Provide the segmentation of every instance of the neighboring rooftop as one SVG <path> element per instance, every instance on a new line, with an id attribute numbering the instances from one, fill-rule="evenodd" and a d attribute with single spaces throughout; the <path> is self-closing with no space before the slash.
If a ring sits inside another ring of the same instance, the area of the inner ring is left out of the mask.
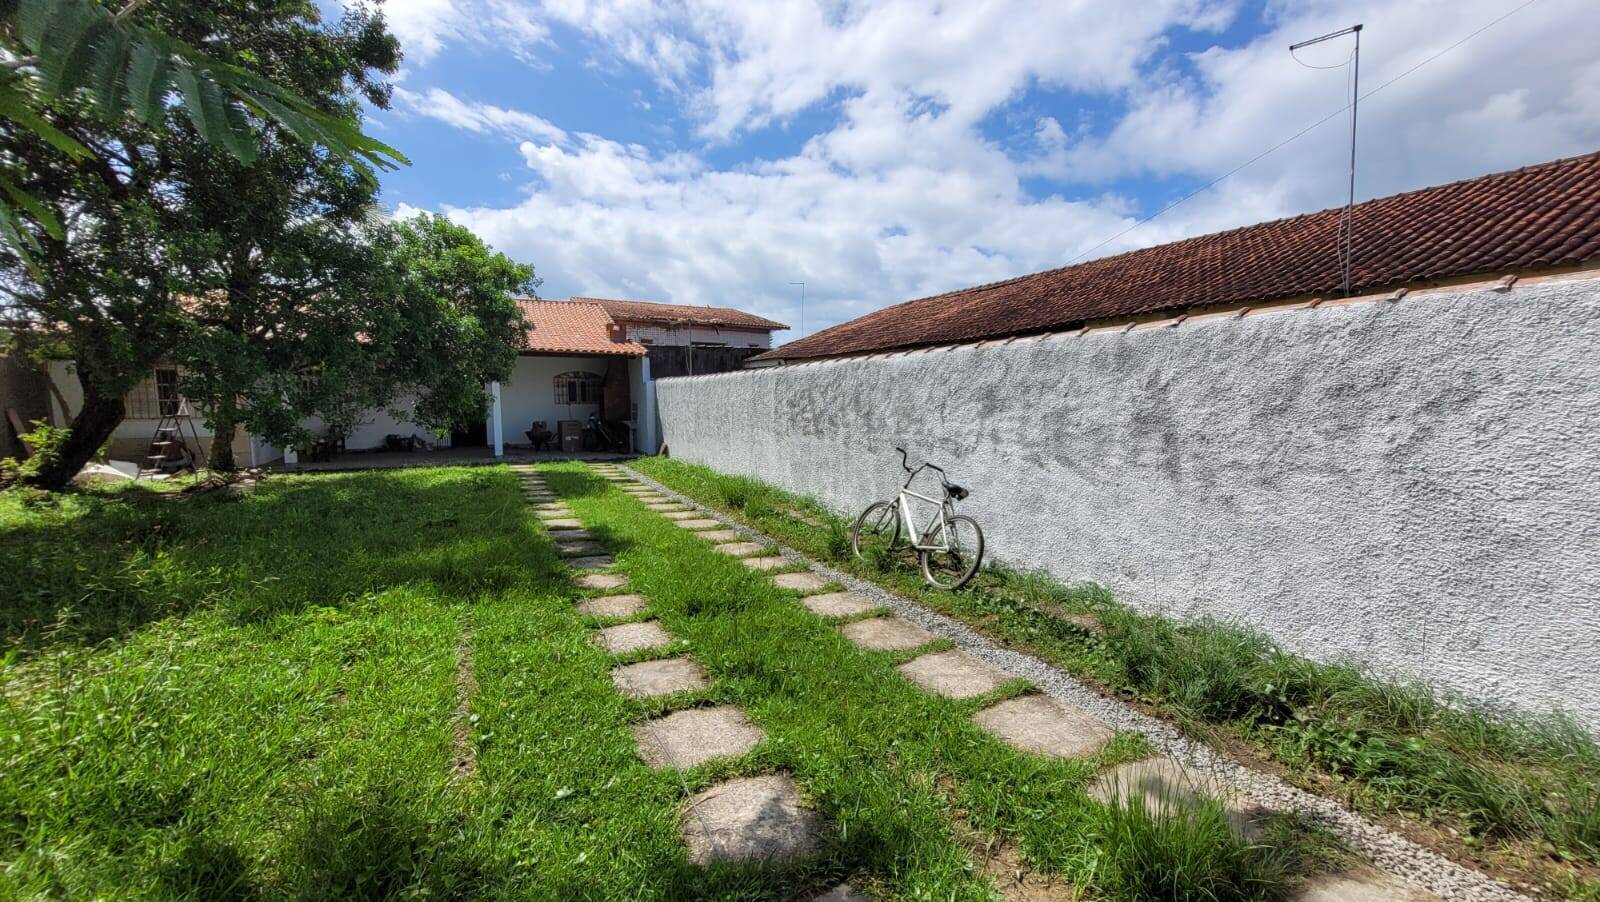
<path id="1" fill-rule="evenodd" d="M 1342 207 L 1190 239 L 898 304 L 816 333 L 751 358 L 757 361 L 843 356 L 1071 329 L 1092 321 L 1213 306 L 1342 294 L 1342 270 L 1335 248 Z M 1600 257 L 1600 152 L 1367 201 L 1355 206 L 1354 292 L 1367 293 L 1440 279 L 1578 265 Z"/>
<path id="2" fill-rule="evenodd" d="M 768 331 L 788 329 L 788 325 L 731 308 L 671 304 L 634 300 L 616 300 L 573 296 L 569 301 L 599 305 L 615 320 L 674 326 L 697 326 Z"/>
<path id="3" fill-rule="evenodd" d="M 613 340 L 622 332 L 620 327 L 598 304 L 530 299 L 518 299 L 518 304 L 528 325 L 520 351 L 527 353 L 558 353 L 644 356 L 647 350 L 637 342 Z"/>

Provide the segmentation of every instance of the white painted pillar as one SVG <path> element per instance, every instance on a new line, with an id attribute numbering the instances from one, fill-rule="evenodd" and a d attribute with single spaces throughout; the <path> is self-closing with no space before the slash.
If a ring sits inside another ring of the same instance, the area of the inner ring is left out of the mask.
<path id="1" fill-rule="evenodd" d="M 659 429 L 655 392 L 655 388 L 651 374 L 649 356 L 644 356 L 641 360 L 641 393 L 639 419 L 636 440 L 640 446 L 637 450 L 644 454 L 655 454 L 660 448 Z"/>
<path id="2" fill-rule="evenodd" d="M 489 386 L 491 401 L 491 438 L 494 457 L 499 458 L 504 456 L 501 385 L 498 381 L 492 381 Z"/>

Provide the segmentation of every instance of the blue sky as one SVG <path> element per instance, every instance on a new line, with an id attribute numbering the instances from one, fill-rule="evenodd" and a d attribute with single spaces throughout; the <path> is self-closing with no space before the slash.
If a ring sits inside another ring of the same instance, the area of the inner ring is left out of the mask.
<path id="1" fill-rule="evenodd" d="M 583 294 L 741 307 L 800 326 L 796 280 L 807 281 L 806 333 L 903 299 L 1064 264 L 1345 103 L 1348 69 L 1307 69 L 1288 56 L 1288 42 L 1363 21 L 1363 86 L 1377 86 L 1518 6 L 1523 0 L 1387 3 L 1152 0 L 1135 5 L 1094 0 L 853 3 L 601 0 L 390 0 L 382 6 L 407 53 L 391 111 L 373 111 L 371 128 L 411 157 L 413 166 L 385 176 L 383 202 L 396 213 L 436 210 L 474 228 L 496 247 L 539 268 L 546 298 Z M 1363 102 L 1360 196 L 1375 196 L 1600 148 L 1600 25 L 1582 0 L 1538 0 Z M 1173 210 L 1092 251 L 1099 255 L 1338 204 L 1344 193 L 1345 120 L 1339 118 Z M 1307 63 L 1334 66 L 1348 58 L 1348 42 L 1303 51 Z"/>

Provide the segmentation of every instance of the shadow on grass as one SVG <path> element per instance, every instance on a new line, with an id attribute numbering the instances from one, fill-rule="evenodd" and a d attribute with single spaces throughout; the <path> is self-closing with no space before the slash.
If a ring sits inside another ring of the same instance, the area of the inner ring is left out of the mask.
<path id="1" fill-rule="evenodd" d="M 552 574 L 560 566 L 547 541 L 541 541 L 511 475 L 499 468 L 438 469 L 287 477 L 265 481 L 251 496 L 214 495 L 173 502 L 142 491 L 67 493 L 57 509 L 32 510 L 0 497 L 0 546 L 9 565 L 0 570 L 0 639 L 24 656 L 61 644 L 88 645 L 125 636 L 153 621 L 215 607 L 242 623 L 263 620 L 312 606 L 342 606 L 397 586 L 423 583 L 465 599 Z"/>

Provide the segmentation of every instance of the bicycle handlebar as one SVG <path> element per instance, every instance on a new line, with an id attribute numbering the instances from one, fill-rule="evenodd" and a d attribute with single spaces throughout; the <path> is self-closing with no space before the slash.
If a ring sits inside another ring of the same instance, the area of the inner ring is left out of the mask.
<path id="1" fill-rule="evenodd" d="M 902 468 L 908 473 L 913 475 L 925 468 L 937 471 L 940 475 L 942 482 L 948 484 L 948 477 L 945 471 L 940 467 L 926 461 L 915 470 L 909 466 L 909 459 L 906 449 L 897 446 L 895 449 L 902 455 Z"/>

